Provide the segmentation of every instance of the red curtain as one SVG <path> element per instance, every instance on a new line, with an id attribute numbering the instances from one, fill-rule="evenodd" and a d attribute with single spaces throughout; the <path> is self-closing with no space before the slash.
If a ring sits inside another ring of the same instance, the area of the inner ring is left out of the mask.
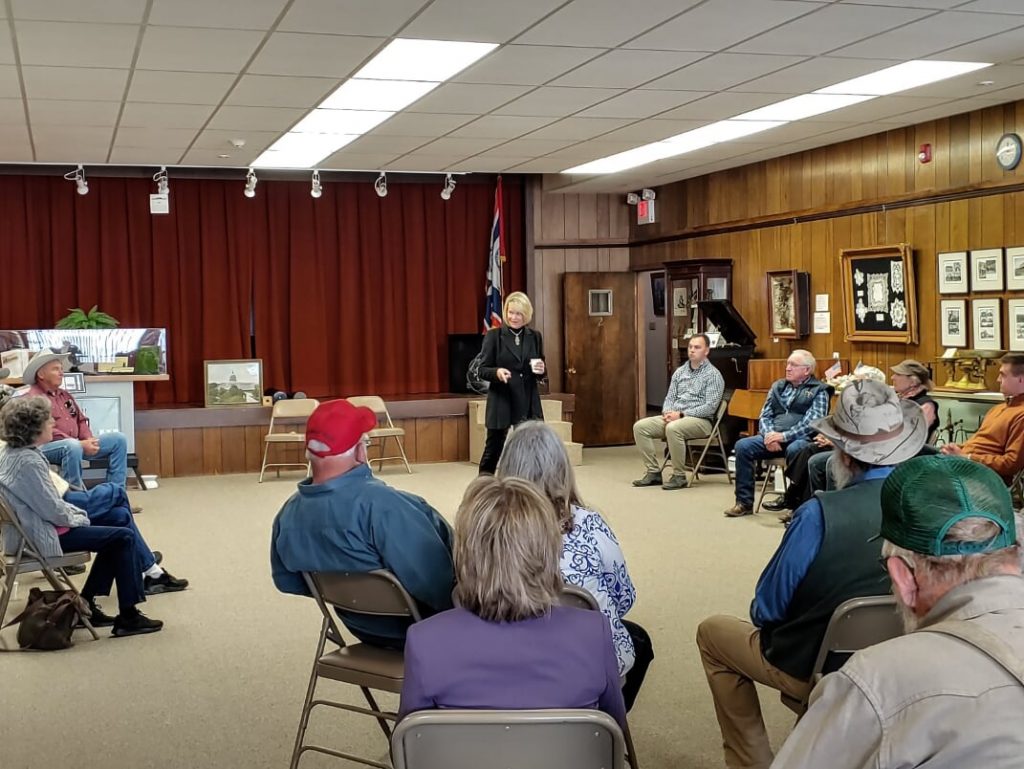
<path id="1" fill-rule="evenodd" d="M 494 188 L 490 183 L 461 183 L 449 202 L 440 200 L 440 184 L 391 184 L 387 198 L 377 198 L 370 183 L 325 183 L 323 198 L 312 200 L 306 182 L 260 182 L 256 198 L 245 199 L 236 180 L 171 179 L 171 215 L 150 215 L 148 207 L 151 180 L 91 177 L 89 195 L 78 196 L 72 184 L 56 177 L 0 176 L 0 262 L 5 290 L 0 301 L 0 328 L 48 328 L 71 307 L 97 304 L 127 327 L 167 327 L 171 382 L 138 389 L 139 400 L 155 404 L 202 404 L 204 359 L 251 358 L 250 334 L 255 331 L 256 355 L 263 359 L 265 385 L 322 396 L 374 393 L 388 396 L 448 391 L 446 334 L 474 332 L 480 327 Z M 504 180 L 508 291 L 523 286 L 523 190 L 518 180 Z"/>

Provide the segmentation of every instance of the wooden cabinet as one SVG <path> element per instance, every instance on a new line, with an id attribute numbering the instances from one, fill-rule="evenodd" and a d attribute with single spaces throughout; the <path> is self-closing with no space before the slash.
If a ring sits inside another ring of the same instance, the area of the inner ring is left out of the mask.
<path id="1" fill-rule="evenodd" d="M 670 376 L 686 357 L 686 340 L 695 333 L 718 331 L 696 304 L 703 300 L 732 300 L 732 259 L 709 258 L 669 262 L 665 263 L 667 304 L 669 311 L 668 355 L 667 359 Z"/>

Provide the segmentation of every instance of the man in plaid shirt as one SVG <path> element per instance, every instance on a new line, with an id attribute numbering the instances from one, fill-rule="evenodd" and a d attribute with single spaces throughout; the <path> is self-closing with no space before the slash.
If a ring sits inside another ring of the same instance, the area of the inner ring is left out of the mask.
<path id="1" fill-rule="evenodd" d="M 735 446 L 736 472 L 735 505 L 723 512 L 728 517 L 738 517 L 752 514 L 754 497 L 754 470 L 757 460 L 786 456 L 788 461 L 808 444 L 810 434 L 814 432 L 811 424 L 827 415 L 830 401 L 830 388 L 812 375 L 817 362 L 809 351 L 797 349 L 787 359 L 785 378 L 774 383 L 768 394 L 759 419 L 759 435 L 742 438 Z"/>

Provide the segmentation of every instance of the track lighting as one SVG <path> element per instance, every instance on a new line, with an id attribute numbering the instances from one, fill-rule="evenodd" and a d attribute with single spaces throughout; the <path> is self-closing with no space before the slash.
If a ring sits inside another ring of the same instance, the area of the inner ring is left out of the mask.
<path id="1" fill-rule="evenodd" d="M 322 186 L 320 176 L 318 170 L 314 170 L 312 174 L 311 187 L 310 193 L 312 198 L 317 199 L 322 196 Z"/>
<path id="2" fill-rule="evenodd" d="M 253 168 L 250 167 L 247 172 L 244 193 L 245 197 L 250 198 L 254 198 L 256 194 L 256 186 L 258 182 L 256 174 Z"/>
<path id="3" fill-rule="evenodd" d="M 374 183 L 374 188 L 377 195 L 382 198 L 386 197 L 388 193 L 387 185 L 386 172 L 382 171 Z"/>
<path id="4" fill-rule="evenodd" d="M 447 173 L 445 179 L 445 183 L 440 195 L 443 200 L 449 200 L 453 193 L 456 185 L 456 181 L 451 173 Z"/>
<path id="5" fill-rule="evenodd" d="M 157 194 L 162 195 L 169 195 L 169 183 L 168 174 L 165 166 L 162 166 L 158 172 L 154 174 L 153 179 L 157 184 Z"/>
<path id="6" fill-rule="evenodd" d="M 89 190 L 84 170 L 83 165 L 78 165 L 76 170 L 63 175 L 65 179 L 76 182 L 76 190 L 79 195 L 87 195 Z"/>

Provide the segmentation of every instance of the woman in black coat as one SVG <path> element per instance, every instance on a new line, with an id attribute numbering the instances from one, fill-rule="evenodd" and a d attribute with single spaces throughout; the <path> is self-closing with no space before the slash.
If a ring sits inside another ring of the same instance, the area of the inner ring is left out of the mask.
<path id="1" fill-rule="evenodd" d="M 529 299 L 523 292 L 514 292 L 507 297 L 503 306 L 504 325 L 487 333 L 484 339 L 479 370 L 481 377 L 490 383 L 487 396 L 485 421 L 487 436 L 479 467 L 480 474 L 494 474 L 509 428 L 526 420 L 543 418 L 537 382 L 545 376 L 543 341 L 540 333 L 525 326 L 532 320 L 533 308 Z"/>

